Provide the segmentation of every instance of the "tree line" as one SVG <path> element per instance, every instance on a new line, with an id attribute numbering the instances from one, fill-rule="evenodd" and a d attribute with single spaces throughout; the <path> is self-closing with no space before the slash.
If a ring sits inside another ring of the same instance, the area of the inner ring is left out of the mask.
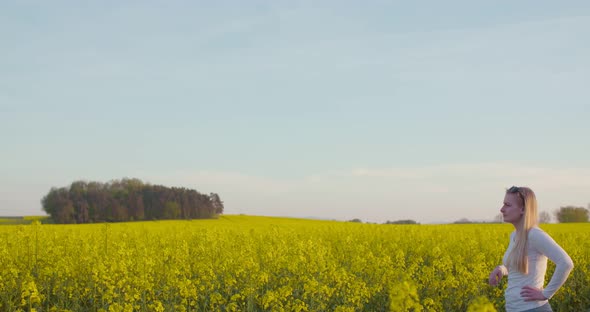
<path id="1" fill-rule="evenodd" d="M 217 193 L 202 194 L 192 189 L 147 184 L 138 179 L 131 179 L 125 178 L 120 180 L 113 180 L 107 183 L 78 181 L 73 182 L 69 187 L 52 188 L 47 195 L 42 198 L 41 202 L 43 209 L 55 223 L 81 223 L 104 222 L 115 222 L 170 219 L 200 219 L 213 218 L 223 213 L 224 205 Z"/>
<path id="2" fill-rule="evenodd" d="M 566 223 L 589 222 L 590 218 L 590 203 L 587 209 L 583 207 L 569 206 L 564 206 L 554 212 L 555 218 L 558 223 Z M 476 221 L 465 218 L 452 222 L 452 224 L 475 224 L 498 223 L 503 223 L 503 217 L 501 213 L 496 215 L 492 221 Z M 551 215 L 545 211 L 539 212 L 539 223 L 545 224 L 551 222 Z M 405 220 L 387 221 L 382 224 L 420 224 L 414 220 L 408 219 L 403 219 Z M 356 218 L 347 221 L 350 222 L 363 223 L 362 219 Z"/>

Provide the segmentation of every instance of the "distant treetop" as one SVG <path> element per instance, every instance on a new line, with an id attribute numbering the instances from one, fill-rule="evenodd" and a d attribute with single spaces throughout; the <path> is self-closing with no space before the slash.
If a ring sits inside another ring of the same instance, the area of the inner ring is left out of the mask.
<path id="1" fill-rule="evenodd" d="M 565 206 L 556 211 L 555 214 L 557 221 L 561 223 L 580 222 L 589 222 L 589 210 L 585 208 L 581 207 L 569 206 Z"/>

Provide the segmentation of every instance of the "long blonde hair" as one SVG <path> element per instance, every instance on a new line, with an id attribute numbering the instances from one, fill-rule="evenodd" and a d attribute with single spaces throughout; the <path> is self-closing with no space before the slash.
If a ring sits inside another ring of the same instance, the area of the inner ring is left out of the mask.
<path id="1" fill-rule="evenodd" d="M 514 186 L 506 190 L 506 194 L 516 194 L 519 199 L 519 201 L 524 209 L 522 217 L 520 222 L 522 222 L 522 226 L 521 230 L 516 232 L 515 245 L 508 257 L 508 266 L 514 265 L 518 271 L 524 274 L 528 274 L 528 261 L 527 252 L 528 234 L 530 229 L 538 224 L 537 203 L 535 194 L 529 187 L 518 187 Z"/>

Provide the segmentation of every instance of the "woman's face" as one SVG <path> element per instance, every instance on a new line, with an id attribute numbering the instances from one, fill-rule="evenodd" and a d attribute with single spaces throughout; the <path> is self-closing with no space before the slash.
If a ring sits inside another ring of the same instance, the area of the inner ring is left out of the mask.
<path id="1" fill-rule="evenodd" d="M 524 212 L 524 208 L 522 202 L 522 201 L 517 193 L 507 193 L 505 196 L 502 208 L 500 210 L 503 216 L 504 222 L 515 223 L 521 219 Z"/>

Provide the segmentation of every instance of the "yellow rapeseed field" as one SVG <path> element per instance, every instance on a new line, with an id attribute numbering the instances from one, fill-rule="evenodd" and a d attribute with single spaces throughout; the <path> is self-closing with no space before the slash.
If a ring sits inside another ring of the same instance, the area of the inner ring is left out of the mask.
<path id="1" fill-rule="evenodd" d="M 503 291 L 506 281 L 496 288 L 487 285 L 488 274 L 500 261 L 508 242 L 511 225 L 386 225 L 244 216 L 223 216 L 216 220 L 166 221 L 102 224 L 68 225 L 28 224 L 0 226 L 0 311 L 488 311 L 503 310 Z M 555 311 L 587 311 L 590 307 L 590 224 L 558 224 L 541 226 L 572 256 L 575 267 L 567 282 L 551 301 Z M 550 261 L 548 278 L 555 267 Z"/>

